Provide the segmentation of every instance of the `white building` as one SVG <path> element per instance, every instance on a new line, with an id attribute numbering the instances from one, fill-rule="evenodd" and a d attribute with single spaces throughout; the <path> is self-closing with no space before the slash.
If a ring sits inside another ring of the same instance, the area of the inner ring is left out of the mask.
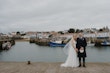
<path id="1" fill-rule="evenodd" d="M 84 34 L 84 37 L 93 37 L 91 38 L 98 37 L 110 37 L 110 32 L 99 32 L 97 33 L 88 33 Z"/>

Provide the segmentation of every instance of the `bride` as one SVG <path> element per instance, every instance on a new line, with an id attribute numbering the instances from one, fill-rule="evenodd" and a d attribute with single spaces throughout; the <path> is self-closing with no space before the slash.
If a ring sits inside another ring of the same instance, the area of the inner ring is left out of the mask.
<path id="1" fill-rule="evenodd" d="M 76 42 L 77 36 L 78 35 L 74 34 L 70 41 L 68 41 L 70 42 L 66 44 L 66 45 L 63 49 L 66 55 L 67 53 L 68 56 L 66 60 L 65 63 L 61 64 L 61 67 L 78 67 L 79 65 L 79 63 L 77 55 Z"/>

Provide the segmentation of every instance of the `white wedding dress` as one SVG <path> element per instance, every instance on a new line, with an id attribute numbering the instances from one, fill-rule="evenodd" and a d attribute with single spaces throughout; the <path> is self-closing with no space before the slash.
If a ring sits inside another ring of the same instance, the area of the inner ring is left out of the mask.
<path id="1" fill-rule="evenodd" d="M 79 63 L 76 50 L 75 51 L 75 47 L 74 49 L 73 46 L 76 47 L 76 41 L 73 39 L 72 39 L 68 42 L 70 43 L 65 44 L 67 45 L 63 48 L 64 51 L 68 56 L 65 62 L 66 63 L 61 64 L 61 67 L 78 67 L 79 65 Z"/>

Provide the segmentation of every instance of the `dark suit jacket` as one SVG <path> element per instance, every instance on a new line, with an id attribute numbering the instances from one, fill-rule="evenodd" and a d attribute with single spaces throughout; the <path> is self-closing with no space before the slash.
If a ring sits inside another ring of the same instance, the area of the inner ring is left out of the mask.
<path id="1" fill-rule="evenodd" d="M 77 38 L 76 48 L 78 48 L 78 57 L 86 57 L 87 56 L 86 53 L 86 49 L 87 43 L 85 38 L 84 37 L 82 38 Z M 85 52 L 81 53 L 79 51 L 81 47 L 84 47 L 84 51 Z"/>

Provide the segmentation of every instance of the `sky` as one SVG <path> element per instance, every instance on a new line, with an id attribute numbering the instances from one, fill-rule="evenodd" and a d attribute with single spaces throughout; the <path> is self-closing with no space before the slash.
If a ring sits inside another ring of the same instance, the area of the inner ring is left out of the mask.
<path id="1" fill-rule="evenodd" d="M 67 30 L 70 28 L 80 29 L 89 28 L 101 28 L 106 26 L 110 27 L 110 22 L 109 24 L 110 18 L 110 0 L 0 0 L 0 32 L 6 33 L 4 32 L 22 31 L 56 31 Z"/>

